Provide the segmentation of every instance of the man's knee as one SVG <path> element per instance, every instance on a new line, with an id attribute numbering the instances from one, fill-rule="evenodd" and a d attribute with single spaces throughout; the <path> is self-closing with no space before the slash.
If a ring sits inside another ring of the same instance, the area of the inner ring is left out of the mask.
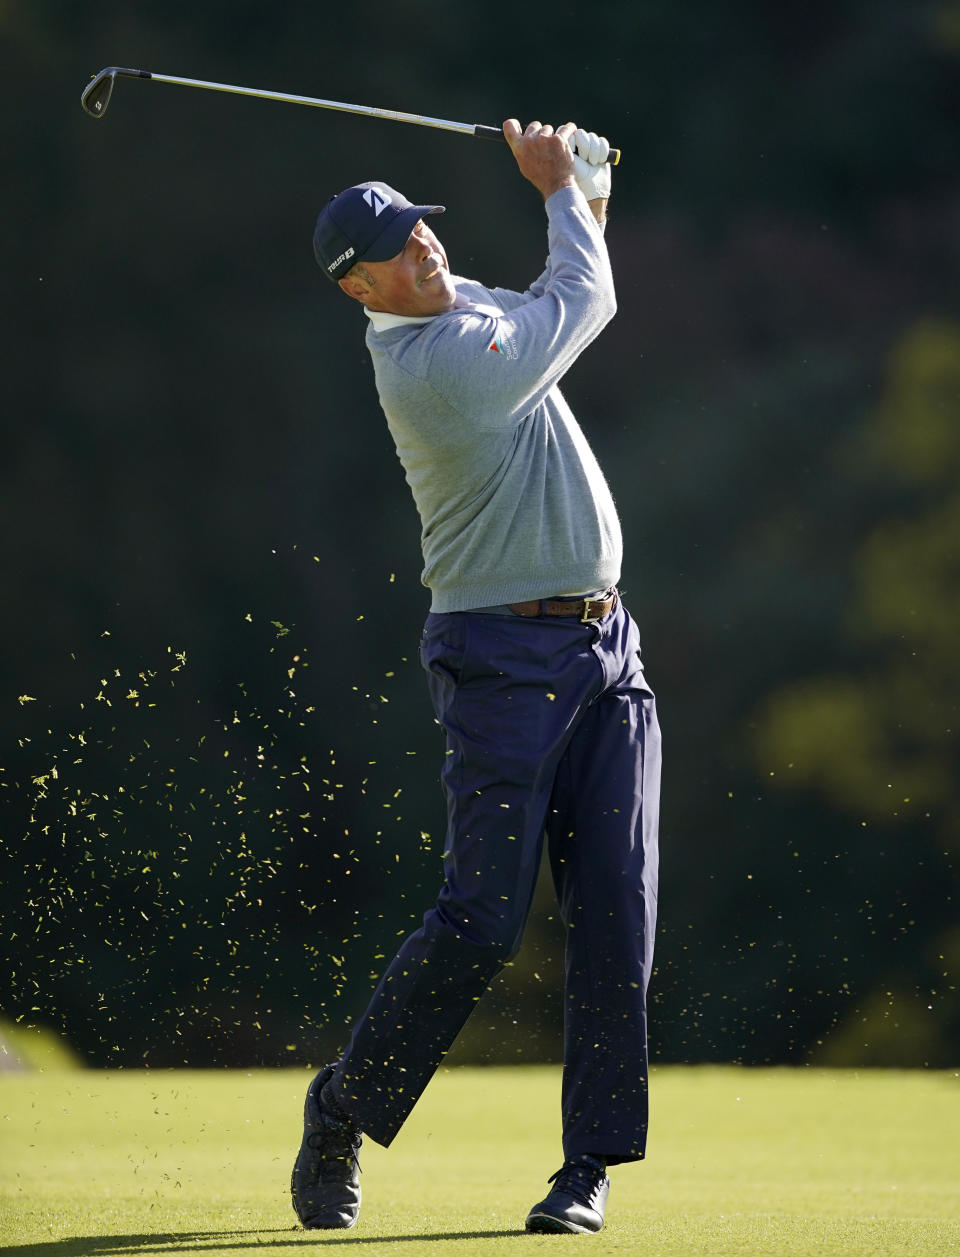
<path id="1" fill-rule="evenodd" d="M 521 942 L 526 914 L 520 915 L 508 904 L 504 904 L 502 912 L 484 905 L 469 908 L 441 896 L 433 912 L 438 928 L 448 935 L 456 946 L 464 946 L 476 953 L 476 963 L 489 970 L 491 978 L 517 954 Z"/>

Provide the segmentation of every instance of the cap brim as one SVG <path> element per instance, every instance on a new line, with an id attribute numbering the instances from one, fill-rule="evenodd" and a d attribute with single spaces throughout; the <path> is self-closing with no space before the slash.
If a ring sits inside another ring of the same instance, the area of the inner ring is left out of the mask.
<path id="1" fill-rule="evenodd" d="M 412 205 L 398 213 L 372 245 L 362 255 L 361 260 L 375 262 L 386 261 L 398 255 L 403 249 L 417 221 L 426 215 L 445 212 L 445 207 L 438 205 Z"/>

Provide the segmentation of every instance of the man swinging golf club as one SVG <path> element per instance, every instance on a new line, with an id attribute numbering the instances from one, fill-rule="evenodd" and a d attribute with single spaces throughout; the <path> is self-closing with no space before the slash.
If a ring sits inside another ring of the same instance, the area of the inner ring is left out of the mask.
<path id="1" fill-rule="evenodd" d="M 616 312 L 603 229 L 610 182 L 607 141 L 567 123 L 559 128 L 509 119 L 502 128 L 521 173 L 545 198 L 550 256 L 543 274 L 523 294 L 455 277 L 428 220 L 444 207 L 412 204 L 383 182 L 360 184 L 333 197 L 318 216 L 314 255 L 328 277 L 364 308 L 379 398 L 421 518 L 425 584 L 432 596 L 420 650 L 431 697 L 447 741 L 442 773 L 448 816 L 440 895 L 387 969 L 340 1059 L 317 1074 L 306 1095 L 303 1140 L 292 1175 L 293 1206 L 305 1228 L 347 1228 L 357 1220 L 360 1198 L 357 1157 L 363 1133 L 389 1146 L 490 981 L 520 946 L 545 838 L 566 935 L 562 1109 L 563 1162 L 546 1197 L 529 1212 L 525 1229 L 538 1232 L 598 1231 L 603 1224 L 611 1164 L 642 1159 L 648 1131 L 646 993 L 652 960 L 656 907 L 660 742 L 653 695 L 643 675 L 637 629 L 617 593 L 622 551 L 620 526 L 607 484 L 583 433 L 559 391 L 559 381 Z"/>

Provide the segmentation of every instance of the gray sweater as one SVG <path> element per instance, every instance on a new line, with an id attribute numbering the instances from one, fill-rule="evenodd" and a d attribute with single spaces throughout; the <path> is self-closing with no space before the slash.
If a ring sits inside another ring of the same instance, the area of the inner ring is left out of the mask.
<path id="1" fill-rule="evenodd" d="M 523 294 L 455 278 L 458 298 L 470 304 L 431 318 L 415 319 L 372 314 L 366 340 L 373 361 L 379 397 L 422 522 L 423 583 L 432 591 L 432 611 L 451 612 L 537 598 L 602 590 L 619 579 L 622 550 L 620 526 L 608 486 L 583 433 L 558 388 L 558 382 L 615 313 L 613 282 L 602 233 L 578 189 L 562 188 L 547 200 L 549 258 L 543 275 Z"/>

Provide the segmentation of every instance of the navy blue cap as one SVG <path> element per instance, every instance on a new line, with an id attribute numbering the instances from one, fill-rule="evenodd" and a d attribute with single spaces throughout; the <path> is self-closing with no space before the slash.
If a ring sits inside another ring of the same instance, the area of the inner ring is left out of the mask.
<path id="1" fill-rule="evenodd" d="M 401 253 L 417 221 L 425 215 L 444 211 L 445 207 L 437 205 L 414 205 L 396 190 L 381 182 L 374 181 L 356 185 L 331 198 L 317 218 L 313 239 L 314 254 L 319 265 L 334 283 L 360 261 L 386 261 Z"/>

